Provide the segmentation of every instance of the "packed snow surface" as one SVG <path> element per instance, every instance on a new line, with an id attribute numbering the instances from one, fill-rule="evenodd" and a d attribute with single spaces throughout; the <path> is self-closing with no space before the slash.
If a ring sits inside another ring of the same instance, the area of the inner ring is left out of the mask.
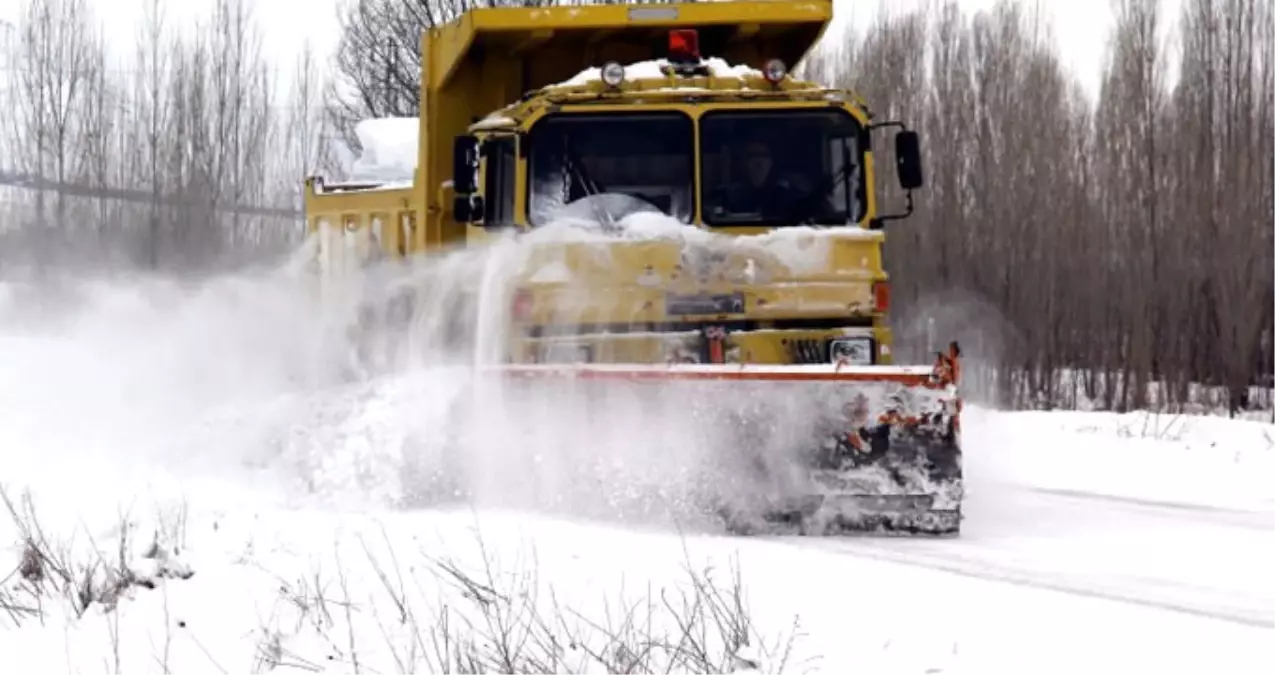
<path id="1" fill-rule="evenodd" d="M 633 663 L 646 636 L 681 649 L 651 649 L 650 669 L 696 652 L 674 617 L 709 627 L 704 659 L 674 669 L 903 673 L 1263 673 L 1269 668 L 1272 607 L 1275 424 L 1206 418 L 1090 413 L 1004 413 L 971 407 L 964 422 L 969 493 L 964 535 L 954 540 L 739 538 L 657 508 L 582 516 L 556 506 L 581 495 L 625 492 L 628 487 L 559 480 L 565 457 L 603 456 L 613 477 L 673 466 L 695 451 L 693 430 L 642 416 L 643 405 L 610 412 L 616 427 L 563 428 L 563 420 L 580 421 L 569 400 L 544 402 L 535 432 L 513 442 L 502 435 L 501 391 L 476 391 L 468 417 L 455 416 L 467 369 L 482 350 L 425 353 L 408 371 L 367 378 L 353 374 L 342 316 L 317 310 L 309 284 L 291 268 L 196 283 L 144 279 L 4 285 L 0 305 L 0 481 L 16 513 L 0 520 L 9 569 L 0 570 L 0 651 L 14 670 L 37 672 L 253 672 L 286 667 L 329 672 L 439 672 L 439 660 L 488 655 L 484 668 L 600 671 Z M 416 458 L 454 434 L 469 434 L 470 500 L 450 500 L 446 490 L 412 492 L 438 478 L 416 474 Z M 452 284 L 469 284 L 499 300 L 501 257 L 456 256 L 417 278 L 445 296 Z M 732 569 L 739 573 L 750 645 L 714 641 L 732 617 Z M 481 344 L 501 334 L 476 308 L 469 335 Z M 28 539 L 57 559 L 32 565 Z M 78 589 L 99 600 L 83 609 Z M 719 593 L 691 586 L 706 578 Z"/>

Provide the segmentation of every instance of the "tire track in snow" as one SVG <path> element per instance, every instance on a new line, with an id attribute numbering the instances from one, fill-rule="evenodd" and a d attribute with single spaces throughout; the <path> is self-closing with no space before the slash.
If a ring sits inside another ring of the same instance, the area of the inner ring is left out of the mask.
<path id="1" fill-rule="evenodd" d="M 1159 515 L 1176 518 L 1186 514 L 1209 522 L 1271 531 L 1275 531 L 1275 512 L 1266 512 L 1239 508 L 1196 503 L 1151 499 L 1091 491 L 1060 488 L 1028 487 L 1012 489 L 1025 490 L 1032 493 L 1061 498 L 1099 502 L 1123 506 L 1137 507 L 1145 511 L 1157 511 L 1167 512 Z"/>
<path id="2" fill-rule="evenodd" d="M 982 558 L 975 558 L 946 552 L 940 555 L 924 551 L 910 551 L 876 545 L 859 539 L 848 541 L 841 539 L 802 539 L 802 544 L 842 552 L 848 555 L 949 573 L 981 580 L 1117 602 L 1260 628 L 1275 628 L 1275 619 L 1270 612 L 1235 604 L 1189 603 L 1140 594 L 1134 589 L 1117 584 L 1097 584 L 1089 577 L 1086 581 L 1068 580 L 1065 574 L 1045 573 L 993 564 Z M 1147 580 L 1146 585 L 1171 585 L 1164 582 Z"/>
<path id="3" fill-rule="evenodd" d="M 1255 552 L 1250 546 L 1262 532 L 1271 531 L 1271 514 L 1233 508 L 1113 495 L 1072 489 L 993 483 L 979 486 L 979 494 L 971 494 L 962 536 L 944 539 L 881 537 L 866 535 L 832 538 L 800 538 L 798 543 L 859 557 L 955 574 L 976 579 L 1117 602 L 1254 627 L 1275 629 L 1275 615 L 1258 591 L 1236 582 L 1234 565 L 1205 562 L 1206 568 L 1170 566 L 1160 555 L 1190 555 L 1192 538 L 1225 546 L 1211 553 L 1220 559 L 1270 555 L 1266 546 Z M 1058 556 L 1077 555 L 1073 564 Z M 1121 545 L 1112 548 L 1113 535 Z"/>

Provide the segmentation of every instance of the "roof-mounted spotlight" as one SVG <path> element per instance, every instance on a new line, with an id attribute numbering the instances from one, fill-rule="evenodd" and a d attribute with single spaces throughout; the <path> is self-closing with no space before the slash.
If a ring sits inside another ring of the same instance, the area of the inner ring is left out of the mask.
<path id="1" fill-rule="evenodd" d="M 604 64 L 601 70 L 601 79 L 608 87 L 617 88 L 623 83 L 625 75 L 625 69 L 619 62 L 611 61 Z"/>
<path id="2" fill-rule="evenodd" d="M 788 72 L 786 64 L 781 60 L 777 58 L 772 58 L 765 63 L 763 70 L 763 75 L 767 81 L 773 84 L 777 84 L 784 79 Z"/>

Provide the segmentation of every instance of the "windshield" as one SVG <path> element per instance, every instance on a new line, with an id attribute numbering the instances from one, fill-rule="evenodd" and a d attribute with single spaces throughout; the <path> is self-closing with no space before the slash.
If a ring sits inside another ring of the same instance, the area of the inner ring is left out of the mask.
<path id="1" fill-rule="evenodd" d="M 779 226 L 805 224 L 838 225 L 856 222 L 862 217 L 864 183 L 860 167 L 862 151 L 859 142 L 862 128 L 845 109 L 824 109 L 753 111 L 720 110 L 707 113 L 700 120 L 703 185 L 703 220 L 708 226 L 753 225 Z"/>
<path id="2" fill-rule="evenodd" d="M 593 113 L 559 114 L 547 117 L 534 126 L 528 137 L 528 223 L 538 226 L 562 218 L 594 217 L 600 221 L 618 221 L 636 209 L 658 211 L 688 224 L 693 216 L 693 121 L 679 112 L 654 112 L 637 114 Z M 609 196 L 577 204 L 579 200 L 598 195 Z"/>

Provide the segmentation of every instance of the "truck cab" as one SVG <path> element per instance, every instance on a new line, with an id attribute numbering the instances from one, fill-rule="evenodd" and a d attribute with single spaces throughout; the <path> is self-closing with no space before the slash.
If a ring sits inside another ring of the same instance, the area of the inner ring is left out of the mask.
<path id="1" fill-rule="evenodd" d="M 530 94 L 474 123 L 454 142 L 453 214 L 476 242 L 489 232 L 513 230 L 536 242 L 541 230 L 572 230 L 610 248 L 610 265 L 597 270 L 559 237 L 520 283 L 515 302 L 522 361 L 667 362 L 797 364 L 843 362 L 858 365 L 891 364 L 888 279 L 881 263 L 882 231 L 872 188 L 872 125 L 867 108 L 851 95 L 792 78 L 783 60 L 771 57 L 760 70 L 701 55 L 696 29 L 668 30 L 664 57 L 631 63 L 610 61 Z M 905 130 L 895 137 L 900 184 L 910 190 L 920 185 L 916 133 Z M 546 278 L 538 272 L 558 261 L 561 278 Z"/>

